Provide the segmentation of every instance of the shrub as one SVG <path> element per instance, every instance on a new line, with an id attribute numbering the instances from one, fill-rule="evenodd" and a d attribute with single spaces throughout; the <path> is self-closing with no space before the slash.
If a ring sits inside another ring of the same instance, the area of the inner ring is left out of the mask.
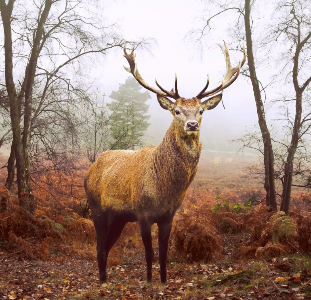
<path id="1" fill-rule="evenodd" d="M 261 237 L 262 243 L 266 244 L 270 239 L 274 244 L 278 244 L 280 242 L 286 242 L 286 238 L 287 239 L 291 237 L 297 236 L 296 225 L 291 217 L 285 215 L 284 211 L 280 211 L 271 216 L 264 230 L 261 235 Z"/>
<path id="2" fill-rule="evenodd" d="M 299 214 L 297 218 L 297 223 L 298 241 L 300 249 L 304 251 L 306 253 L 311 253 L 311 214 L 310 212 L 306 212 L 303 214 Z"/>
<path id="3" fill-rule="evenodd" d="M 84 243 L 93 244 L 96 242 L 96 234 L 93 222 L 92 221 L 88 219 L 81 218 L 76 220 L 71 223 L 68 229 L 69 234 L 72 240 L 77 241 Z"/>
<path id="4" fill-rule="evenodd" d="M 176 254 L 190 262 L 197 261 L 209 261 L 220 256 L 221 249 L 220 242 L 220 238 L 215 228 L 210 223 L 206 215 L 200 215 L 197 211 L 190 214 L 181 214 L 176 221 L 172 234 L 172 241 L 174 248 Z"/>

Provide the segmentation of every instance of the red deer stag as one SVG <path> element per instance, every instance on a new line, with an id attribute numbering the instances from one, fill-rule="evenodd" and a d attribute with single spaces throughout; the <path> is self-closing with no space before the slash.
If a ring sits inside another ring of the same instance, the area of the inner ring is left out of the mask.
<path id="1" fill-rule="evenodd" d="M 222 91 L 233 83 L 239 75 L 241 67 L 246 59 L 245 48 L 242 62 L 235 69 L 231 66 L 229 54 L 225 43 L 223 50 L 226 62 L 226 73 L 220 85 L 212 90 L 207 91 L 209 79 L 201 92 L 195 97 L 188 99 L 179 96 L 177 86 L 177 78 L 175 78 L 175 90 L 167 91 L 156 82 L 159 90 L 148 85 L 140 75 L 135 62 L 134 49 L 128 54 L 124 45 L 124 55 L 131 68 L 126 68 L 143 87 L 156 94 L 159 103 L 162 108 L 170 111 L 173 116 L 173 120 L 161 143 L 156 146 L 145 147 L 136 151 L 120 150 L 103 152 L 91 166 L 85 178 L 85 189 L 97 235 L 97 257 L 99 272 L 99 280 L 104 283 L 107 279 L 106 270 L 107 258 L 110 250 L 118 239 L 126 223 L 138 221 L 144 246 L 147 265 L 147 281 L 150 282 L 152 278 L 152 263 L 154 256 L 152 245 L 151 226 L 156 222 L 158 226 L 159 257 L 161 282 L 166 283 L 167 274 L 166 269 L 168 242 L 175 213 L 182 203 L 188 188 L 196 173 L 201 152 L 200 127 L 203 111 L 215 108 L 222 99 Z M 209 97 L 206 101 L 201 101 L 205 97 Z M 168 99 L 173 98 L 175 103 Z"/>

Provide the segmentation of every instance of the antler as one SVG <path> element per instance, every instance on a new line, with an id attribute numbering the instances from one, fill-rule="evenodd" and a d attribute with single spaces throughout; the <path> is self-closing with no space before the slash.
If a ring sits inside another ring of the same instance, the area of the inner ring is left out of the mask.
<path id="1" fill-rule="evenodd" d="M 242 60 L 237 67 L 233 68 L 231 64 L 230 59 L 229 53 L 225 41 L 224 44 L 224 49 L 220 44 L 219 46 L 223 52 L 226 62 L 226 73 L 223 79 L 221 84 L 217 87 L 209 91 L 205 92 L 209 84 L 209 77 L 207 78 L 207 82 L 205 86 L 201 92 L 196 96 L 196 98 L 201 99 L 215 94 L 223 90 L 231 85 L 238 77 L 239 76 L 241 67 L 243 66 L 246 60 L 246 52 L 244 47 L 243 46 L 243 51 L 244 55 Z"/>
<path id="2" fill-rule="evenodd" d="M 157 81 L 158 80 L 155 80 L 156 84 L 166 95 L 166 96 L 170 97 L 174 99 L 176 99 L 180 98 L 179 93 L 178 95 L 177 80 L 177 76 L 175 73 L 175 91 L 174 93 L 174 88 L 172 88 L 172 90 L 170 92 L 161 87 Z"/>
<path id="3" fill-rule="evenodd" d="M 148 85 L 141 76 L 137 68 L 136 61 L 135 63 L 134 47 L 129 55 L 126 51 L 126 42 L 124 45 L 124 56 L 127 60 L 130 66 L 130 68 L 128 68 L 124 66 L 125 70 L 133 75 L 136 80 L 145 88 L 152 92 L 157 94 L 157 95 L 170 97 L 174 99 L 176 99 L 180 98 L 177 87 L 177 77 L 175 73 L 175 93 L 173 88 L 170 92 L 161 87 L 155 79 L 155 81 L 160 90 L 158 90 Z"/>

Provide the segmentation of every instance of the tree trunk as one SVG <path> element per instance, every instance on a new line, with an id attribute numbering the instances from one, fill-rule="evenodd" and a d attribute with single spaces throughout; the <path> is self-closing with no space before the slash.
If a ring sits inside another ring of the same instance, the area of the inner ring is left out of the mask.
<path id="1" fill-rule="evenodd" d="M 296 112 L 295 119 L 290 147 L 289 146 L 287 160 L 285 166 L 285 170 L 283 182 L 283 189 L 281 206 L 281 210 L 288 214 L 289 210 L 291 194 L 292 181 L 293 177 L 293 165 L 294 159 L 298 144 L 299 138 L 299 133 L 301 124 L 302 104 L 302 93 L 297 92 L 296 95 Z"/>
<path id="2" fill-rule="evenodd" d="M 248 61 L 250 76 L 253 88 L 254 96 L 256 104 L 258 119 L 259 126 L 261 131 L 264 147 L 264 155 L 265 177 L 265 182 L 264 187 L 266 191 L 266 205 L 271 206 L 273 210 L 277 210 L 276 196 L 275 193 L 274 170 L 274 155 L 271 140 L 270 133 L 266 122 L 265 115 L 264 106 L 261 98 L 261 94 L 255 67 L 252 44 L 252 35 L 250 23 L 250 0 L 245 0 L 245 13 L 244 17 L 245 25 L 246 36 L 247 50 Z"/>
<path id="3" fill-rule="evenodd" d="M 8 172 L 6 181 L 5 185 L 8 190 L 12 190 L 11 189 L 15 176 L 15 154 L 13 144 L 12 142 L 10 156 L 8 160 L 7 172 Z"/>
<path id="4" fill-rule="evenodd" d="M 5 0 L 0 0 L 0 7 L 4 33 L 5 65 L 5 70 L 6 86 L 10 103 L 10 110 L 13 138 L 14 151 L 16 159 L 18 190 L 20 205 L 30 212 L 34 214 L 34 197 L 32 193 L 30 170 L 29 152 L 30 138 L 30 133 L 32 113 L 32 96 L 35 73 L 37 66 L 37 62 L 42 46 L 40 43 L 43 35 L 44 25 L 48 16 L 52 4 L 52 0 L 46 0 L 44 9 L 38 19 L 38 25 L 36 29 L 30 56 L 28 64 L 26 69 L 25 76 L 20 95 L 25 95 L 24 114 L 24 126 L 22 135 L 20 124 L 21 119 L 20 115 L 21 111 L 21 97 L 17 97 L 16 89 L 13 78 L 13 62 L 12 39 L 11 17 L 15 0 L 9 0 L 7 4 Z"/>
<path id="5" fill-rule="evenodd" d="M 20 107 L 19 100 L 17 96 L 16 90 L 13 78 L 13 56 L 12 45 L 11 22 L 11 18 L 14 2 L 14 0 L 9 0 L 8 4 L 5 3 L 5 0 L 0 0 L 0 5 L 1 15 L 3 23 L 4 37 L 5 63 L 5 74 L 6 86 L 8 95 L 10 102 L 10 112 L 11 122 L 13 137 L 13 144 L 16 161 L 17 174 L 18 190 L 19 198 L 22 192 L 27 192 L 25 184 L 25 176 L 24 155 L 21 130 L 20 125 Z"/>

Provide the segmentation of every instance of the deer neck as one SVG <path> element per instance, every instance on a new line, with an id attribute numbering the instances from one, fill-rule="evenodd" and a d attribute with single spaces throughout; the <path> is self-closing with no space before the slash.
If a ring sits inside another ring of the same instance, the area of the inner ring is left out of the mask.
<path id="1" fill-rule="evenodd" d="M 199 139 L 199 134 L 191 136 L 187 135 L 183 128 L 181 128 L 173 120 L 162 141 L 157 147 L 157 158 L 161 160 L 168 169 L 172 169 L 172 165 L 177 165 L 175 169 L 181 168 L 186 169 L 188 173 L 192 175 L 196 171 L 200 156 L 201 150 L 202 145 Z"/>

